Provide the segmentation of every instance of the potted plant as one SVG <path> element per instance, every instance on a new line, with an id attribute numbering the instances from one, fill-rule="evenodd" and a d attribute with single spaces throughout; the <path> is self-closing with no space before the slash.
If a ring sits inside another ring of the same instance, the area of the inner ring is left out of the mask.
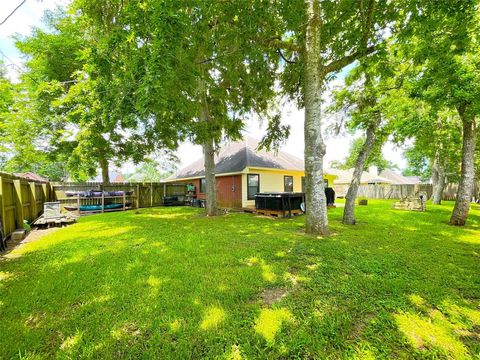
<path id="1" fill-rule="evenodd" d="M 358 198 L 358 205 L 368 205 L 368 201 L 367 197 L 363 196 L 362 196 Z"/>

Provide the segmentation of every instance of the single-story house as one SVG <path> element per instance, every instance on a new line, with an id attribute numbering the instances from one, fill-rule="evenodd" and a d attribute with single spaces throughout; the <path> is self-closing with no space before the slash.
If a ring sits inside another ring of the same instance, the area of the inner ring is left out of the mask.
<path id="1" fill-rule="evenodd" d="M 336 169 L 332 169 L 327 172 L 334 174 L 338 177 L 334 181 L 333 189 L 334 188 L 336 197 L 345 197 L 349 187 L 353 176 L 353 169 L 344 170 Z M 383 185 L 392 184 L 391 180 L 378 175 L 373 172 L 367 171 L 363 171 L 361 179 L 361 185 L 366 185 L 370 184 Z"/>
<path id="2" fill-rule="evenodd" d="M 255 194 L 263 192 L 304 192 L 304 161 L 292 155 L 282 151 L 274 152 L 257 149 L 259 141 L 247 136 L 243 140 L 229 143 L 222 147 L 215 159 L 215 169 L 218 206 L 229 208 L 253 207 L 255 202 Z M 164 181 L 170 183 L 177 183 L 194 184 L 196 191 L 196 198 L 205 200 L 205 180 L 204 161 L 202 157 Z M 332 186 L 336 175 L 326 173 L 323 178 L 328 186 Z"/>
<path id="3" fill-rule="evenodd" d="M 405 176 L 395 171 L 390 169 L 387 169 L 380 172 L 379 176 L 380 176 L 387 179 L 391 181 L 392 184 L 397 185 L 413 185 L 420 184 L 422 183 L 421 179 L 417 176 Z"/>
<path id="4" fill-rule="evenodd" d="M 121 183 L 125 182 L 125 177 L 122 173 L 115 171 L 109 171 L 109 177 L 110 183 Z M 100 183 L 103 181 L 102 176 L 101 170 L 99 169 L 96 176 L 88 181 L 89 182 L 96 182 Z"/>
<path id="5" fill-rule="evenodd" d="M 32 180 L 42 182 L 47 182 L 50 180 L 46 178 L 33 172 L 25 172 L 23 173 L 14 173 L 15 176 L 23 178 L 28 180 Z"/>
<path id="6" fill-rule="evenodd" d="M 334 180 L 334 184 L 339 185 L 350 185 L 353 175 L 354 169 L 343 170 L 337 169 L 332 169 L 328 171 L 338 177 Z M 391 184 L 392 181 L 382 176 L 378 175 L 373 172 L 367 171 L 363 171 L 361 179 L 361 184 Z"/>

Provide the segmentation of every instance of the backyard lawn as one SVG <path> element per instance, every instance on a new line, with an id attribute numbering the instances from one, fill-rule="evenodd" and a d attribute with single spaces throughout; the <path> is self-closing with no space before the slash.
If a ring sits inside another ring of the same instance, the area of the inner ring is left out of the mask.
<path id="1" fill-rule="evenodd" d="M 473 209 L 466 228 L 447 226 L 452 204 L 429 206 L 426 213 L 394 211 L 389 201 L 369 201 L 369 206 L 357 208 L 359 224 L 351 228 L 340 224 L 342 208 L 329 211 L 332 235 L 325 238 L 308 237 L 302 231 L 304 218 L 278 219 L 235 213 L 215 218 L 205 218 L 198 209 L 183 207 L 146 209 L 85 217 L 79 223 L 49 234 L 16 250 L 0 263 L 0 359 L 99 358 L 103 359 L 122 358 L 195 358 L 267 359 L 286 358 L 480 358 L 480 209 Z"/>

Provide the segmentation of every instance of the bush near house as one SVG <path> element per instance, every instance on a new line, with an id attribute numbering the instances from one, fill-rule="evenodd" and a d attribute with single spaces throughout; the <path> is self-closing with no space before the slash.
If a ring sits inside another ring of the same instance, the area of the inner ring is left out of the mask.
<path id="1" fill-rule="evenodd" d="M 82 218 L 79 223 L 48 235 L 39 241 L 26 244 L 0 263 L 0 332 L 2 336 L 0 358 L 199 358 L 392 358 L 467 358 L 480 354 L 480 210 L 474 208 L 465 229 L 447 225 L 452 205 L 429 206 L 426 213 L 394 211 L 390 201 L 369 200 L 369 206 L 357 208 L 358 226 L 341 225 L 342 208 L 329 210 L 332 235 L 324 238 L 307 237 L 302 231 L 304 218 L 278 219 L 236 213 L 214 218 L 201 216 L 200 210 L 185 207 L 144 209 Z"/>

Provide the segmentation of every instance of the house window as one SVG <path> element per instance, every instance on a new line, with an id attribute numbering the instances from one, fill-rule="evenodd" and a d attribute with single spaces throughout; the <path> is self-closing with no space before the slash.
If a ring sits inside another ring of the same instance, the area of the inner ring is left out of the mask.
<path id="1" fill-rule="evenodd" d="M 207 179 L 203 178 L 201 179 L 200 180 L 200 193 L 205 193 L 206 191 L 206 180 Z"/>
<path id="2" fill-rule="evenodd" d="M 253 200 L 255 199 L 255 195 L 260 192 L 260 189 L 259 174 L 247 174 L 247 199 L 249 200 Z"/>
<path id="3" fill-rule="evenodd" d="M 305 192 L 306 188 L 305 183 L 305 176 L 302 176 L 301 179 L 301 191 L 304 192 Z M 324 186 L 327 187 L 329 186 L 328 179 L 324 179 Z"/>
<path id="4" fill-rule="evenodd" d="M 293 176 L 284 176 L 284 191 L 287 192 L 293 192 Z"/>

